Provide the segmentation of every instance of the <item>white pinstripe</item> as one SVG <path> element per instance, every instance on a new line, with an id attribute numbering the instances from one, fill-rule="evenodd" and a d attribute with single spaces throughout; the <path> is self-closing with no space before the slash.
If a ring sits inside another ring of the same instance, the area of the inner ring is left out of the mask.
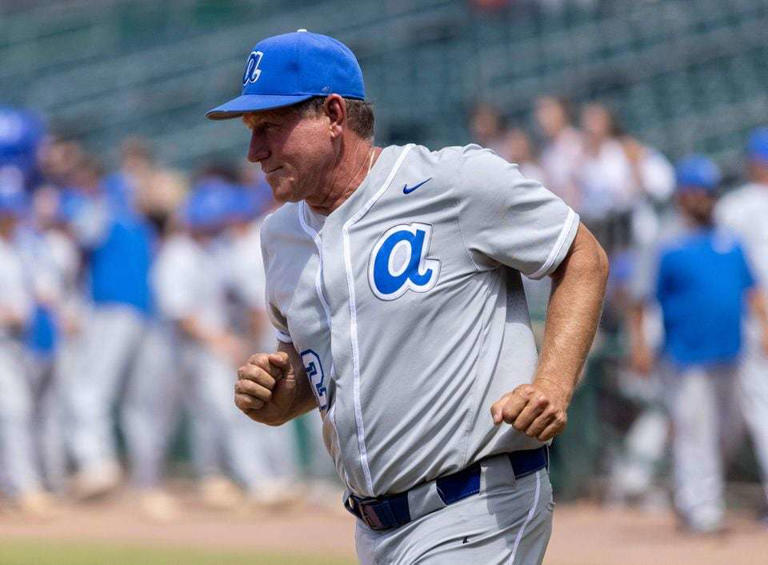
<path id="1" fill-rule="evenodd" d="M 352 268 L 349 234 L 350 227 L 362 218 L 389 186 L 413 144 L 409 144 L 404 148 L 382 186 L 370 200 L 348 220 L 344 224 L 342 228 L 344 260 L 349 295 L 350 317 L 350 334 L 352 346 L 354 407 L 357 432 L 358 448 L 360 452 L 360 460 L 368 491 L 368 495 L 373 496 L 373 487 L 365 440 L 365 435 L 360 396 L 360 366 L 356 304 L 354 284 L 355 280 Z"/>
<path id="2" fill-rule="evenodd" d="M 534 516 L 539 503 L 541 482 L 540 476 L 540 472 L 535 472 L 536 481 L 536 485 L 533 503 L 526 518 L 517 535 L 514 544 L 510 564 L 514 564 L 518 548 L 519 545 L 524 535 L 526 528 Z"/>
<path id="3" fill-rule="evenodd" d="M 299 221 L 302 228 L 313 240 L 318 251 L 319 265 L 315 279 L 315 288 L 325 315 L 328 327 L 328 331 L 331 332 L 331 324 L 332 318 L 330 312 L 330 308 L 324 295 L 322 284 L 323 263 L 322 248 L 322 241 L 319 233 L 315 230 L 306 222 L 305 215 L 305 211 L 306 203 L 301 200 L 298 212 Z M 331 354 L 330 377 L 335 379 L 335 367 L 332 354 Z"/>

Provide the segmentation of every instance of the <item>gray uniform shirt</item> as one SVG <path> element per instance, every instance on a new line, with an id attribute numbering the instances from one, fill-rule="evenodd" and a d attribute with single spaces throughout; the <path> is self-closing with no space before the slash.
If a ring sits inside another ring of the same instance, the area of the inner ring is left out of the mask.
<path id="1" fill-rule="evenodd" d="M 433 152 L 422 146 L 387 146 L 357 191 L 326 218 L 313 214 L 305 202 L 286 204 L 266 219 L 262 231 L 262 248 L 265 261 L 268 311 L 282 341 L 291 342 L 301 356 L 323 417 L 325 442 L 348 489 L 359 496 L 378 496 L 406 491 L 413 486 L 463 468 L 477 460 L 493 454 L 537 447 L 541 444 L 506 425 L 494 427 L 489 408 L 501 395 L 532 379 L 537 356 L 520 274 L 539 279 L 555 270 L 568 251 L 578 227 L 578 215 L 538 182 L 524 178 L 515 166 L 479 146 L 453 147 Z"/>
<path id="2" fill-rule="evenodd" d="M 0 237 L 0 309 L 21 319 L 26 323 L 32 313 L 33 299 L 30 289 L 29 275 L 26 271 L 23 260 L 13 242 Z M 0 319 L 0 340 L 11 337 L 16 337 L 16 332 L 9 327 L 2 324 Z"/>
<path id="3" fill-rule="evenodd" d="M 746 185 L 727 194 L 719 201 L 715 209 L 715 217 L 720 224 L 729 228 L 736 233 L 746 252 L 749 261 L 759 285 L 764 289 L 768 289 L 768 221 L 768 186 L 752 183 Z M 762 332 L 759 322 L 750 310 L 747 328 L 748 346 L 755 351 L 759 351 Z"/>

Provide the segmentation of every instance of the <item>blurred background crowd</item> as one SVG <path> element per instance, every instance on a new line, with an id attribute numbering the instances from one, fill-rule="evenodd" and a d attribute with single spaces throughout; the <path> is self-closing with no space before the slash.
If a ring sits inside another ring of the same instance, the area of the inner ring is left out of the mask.
<path id="1" fill-rule="evenodd" d="M 606 503 L 669 507 L 679 487 L 672 478 L 670 413 L 660 372 L 644 352 L 664 347 L 664 314 L 657 290 L 641 283 L 656 271 L 645 260 L 659 255 L 660 243 L 692 211 L 679 201 L 684 189 L 700 189 L 711 202 L 703 225 L 715 220 L 715 199 L 747 183 L 768 184 L 768 133 L 758 128 L 768 120 L 765 32 L 768 8 L 762 0 L 702 0 L 693 11 L 685 1 L 510 1 L 344 2 L 189 2 L 108 1 L 99 4 L 71 1 L 9 3 L 0 24 L 0 158 L 0 491 L 14 511 L 53 517 L 61 500 L 87 501 L 130 487 L 147 516 L 166 521 L 179 514 L 168 479 L 193 476 L 201 502 L 221 509 L 285 506 L 326 487 L 334 471 L 321 445 L 316 414 L 281 430 L 253 425 L 232 406 L 234 370 L 251 353 L 274 345 L 264 308 L 258 225 L 275 205 L 257 167 L 244 162 L 248 133 L 240 122 L 209 129 L 202 116 L 205 110 L 237 89 L 243 52 L 260 37 L 301 27 L 338 36 L 358 54 L 377 114 L 377 145 L 416 141 L 432 147 L 473 142 L 490 148 L 559 195 L 578 212 L 610 254 L 612 271 L 602 323 L 586 372 L 571 409 L 569 429 L 553 447 L 553 483 L 562 498 L 599 495 Z M 760 459 L 768 463 L 768 446 L 747 420 L 756 458 L 739 425 L 728 429 L 729 445 L 712 475 L 757 485 Z M 533 322 L 540 327 L 546 312 L 548 282 L 525 281 Z M 763 260 L 749 255 L 768 242 L 743 242 L 756 287 L 768 280 Z M 728 215 L 731 231 L 758 205 L 741 199 Z M 728 362 L 734 391 L 743 346 Z M 744 504 L 757 510 L 765 503 L 758 487 Z M 751 395 L 768 410 L 768 395 Z M 713 280 L 728 277 L 714 266 Z M 343 7 L 344 22 L 331 14 Z"/>

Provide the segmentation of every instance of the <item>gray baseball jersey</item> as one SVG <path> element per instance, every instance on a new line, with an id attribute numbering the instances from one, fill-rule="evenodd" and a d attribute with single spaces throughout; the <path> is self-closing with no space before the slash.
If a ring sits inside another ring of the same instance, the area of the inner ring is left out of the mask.
<path id="1" fill-rule="evenodd" d="M 227 327 L 226 312 L 226 291 L 224 269 L 211 245 L 207 247 L 197 243 L 187 234 L 174 234 L 165 243 L 157 259 L 152 276 L 153 287 L 160 312 L 166 319 L 175 321 L 192 316 L 206 331 L 221 332 Z"/>
<path id="2" fill-rule="evenodd" d="M 764 288 L 768 288 L 768 224 L 766 220 L 768 216 L 768 186 L 757 184 L 749 184 L 727 194 L 718 202 L 715 211 L 716 218 L 721 224 L 730 228 L 739 236 L 740 240 L 746 251 L 755 275 L 760 285 Z M 753 328 L 753 334 L 758 334 L 757 328 Z"/>
<path id="3" fill-rule="evenodd" d="M 5 310 L 10 314 L 23 320 L 28 320 L 33 306 L 33 297 L 30 290 L 30 275 L 25 268 L 24 261 L 15 244 L 7 240 L 0 238 L 0 287 L 2 291 L 0 295 L 0 310 Z M 0 324 L 0 340 L 11 336 L 13 332 L 6 326 Z"/>
<path id="4" fill-rule="evenodd" d="M 262 247 L 266 269 L 268 310 L 280 340 L 291 343 L 300 354 L 324 419 L 324 440 L 349 491 L 360 496 L 377 496 L 405 491 L 415 485 L 461 469 L 488 455 L 538 447 L 542 444 L 505 425 L 494 427 L 489 408 L 501 395 L 531 380 L 538 359 L 519 273 L 538 279 L 553 272 L 565 256 L 578 229 L 578 216 L 555 195 L 492 152 L 473 145 L 432 152 L 422 146 L 386 147 L 359 188 L 326 218 L 315 213 L 303 202 L 286 204 L 266 219 L 262 231 Z"/>
<path id="5" fill-rule="evenodd" d="M 768 222 L 768 185 L 749 184 L 726 195 L 721 199 L 715 210 L 717 219 L 734 230 L 738 234 L 753 268 L 754 274 L 764 292 L 768 287 Z M 758 320 L 753 316 L 749 318 L 747 346 L 741 369 L 738 374 L 739 382 L 739 393 L 742 409 L 762 472 L 764 491 L 768 498 L 768 378 L 768 357 L 762 348 L 760 339 L 762 332 Z"/>

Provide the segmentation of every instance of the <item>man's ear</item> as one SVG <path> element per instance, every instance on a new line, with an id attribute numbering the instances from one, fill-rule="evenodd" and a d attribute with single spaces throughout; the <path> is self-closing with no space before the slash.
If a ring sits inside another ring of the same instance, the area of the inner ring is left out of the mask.
<path id="1" fill-rule="evenodd" d="M 329 120 L 329 127 L 333 138 L 341 136 L 346 123 L 346 103 L 342 97 L 337 94 L 330 94 L 325 100 L 323 106 L 324 112 Z"/>

